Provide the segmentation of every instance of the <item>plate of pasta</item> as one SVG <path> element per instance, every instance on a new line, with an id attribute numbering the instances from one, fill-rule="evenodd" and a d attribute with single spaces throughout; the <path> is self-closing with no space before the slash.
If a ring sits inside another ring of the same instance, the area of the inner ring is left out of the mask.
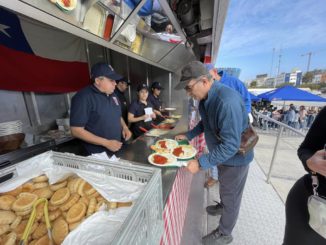
<path id="1" fill-rule="evenodd" d="M 183 160 L 191 159 L 192 158 L 196 156 L 197 152 L 197 150 L 191 145 L 179 145 L 174 148 L 173 149 L 171 153 L 178 159 Z"/>
<path id="2" fill-rule="evenodd" d="M 172 139 L 163 139 L 156 141 L 156 143 L 150 147 L 150 148 L 158 153 L 172 153 L 172 150 L 176 147 L 178 146 L 178 142 Z"/>
<path id="3" fill-rule="evenodd" d="M 77 5 L 77 0 L 56 0 L 55 3 L 60 9 L 67 12 L 71 11 L 75 9 Z"/>
<path id="4" fill-rule="evenodd" d="M 148 161 L 153 165 L 161 167 L 164 166 L 162 167 L 174 166 L 178 166 L 177 158 L 171 154 L 167 153 L 152 153 L 152 154 L 148 156 Z"/>

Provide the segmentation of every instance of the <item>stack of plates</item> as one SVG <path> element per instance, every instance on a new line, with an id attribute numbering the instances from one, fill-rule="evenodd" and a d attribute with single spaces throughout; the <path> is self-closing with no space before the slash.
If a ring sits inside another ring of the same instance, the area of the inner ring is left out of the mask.
<path id="1" fill-rule="evenodd" d="M 15 121 L 12 121 L 0 123 L 0 136 L 4 136 L 13 134 L 22 133 L 22 122 L 19 120 Z"/>

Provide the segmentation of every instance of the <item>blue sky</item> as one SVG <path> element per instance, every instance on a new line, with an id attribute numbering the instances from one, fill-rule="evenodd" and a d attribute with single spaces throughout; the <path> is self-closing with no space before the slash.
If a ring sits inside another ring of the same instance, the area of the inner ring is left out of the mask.
<path id="1" fill-rule="evenodd" d="M 256 74 L 271 73 L 272 58 L 273 48 L 275 48 L 273 71 L 274 76 L 277 74 L 278 58 L 281 48 L 282 57 L 280 67 L 280 72 L 289 72 L 294 68 L 298 68 L 304 72 L 307 70 L 308 56 L 301 57 L 301 55 L 309 52 L 313 52 L 311 59 L 310 70 L 317 68 L 326 68 L 326 0 L 286 0 L 230 0 L 229 8 L 222 35 L 219 52 L 216 63 L 216 67 L 234 67 L 241 68 L 241 72 L 240 77 L 243 81 L 255 78 Z"/>

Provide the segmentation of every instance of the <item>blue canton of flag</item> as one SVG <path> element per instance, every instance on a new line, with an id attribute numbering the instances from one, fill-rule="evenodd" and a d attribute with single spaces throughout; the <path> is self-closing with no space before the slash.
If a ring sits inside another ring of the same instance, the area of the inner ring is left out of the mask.
<path id="1" fill-rule="evenodd" d="M 33 54 L 33 51 L 27 41 L 21 27 L 19 19 L 16 15 L 2 8 L 0 8 L 0 45 L 3 45 L 9 48 L 14 49 L 18 51 L 24 51 L 22 52 Z"/>

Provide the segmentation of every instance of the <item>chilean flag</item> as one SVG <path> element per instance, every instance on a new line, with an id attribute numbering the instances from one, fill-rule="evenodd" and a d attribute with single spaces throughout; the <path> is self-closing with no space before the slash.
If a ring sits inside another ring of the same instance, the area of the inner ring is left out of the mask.
<path id="1" fill-rule="evenodd" d="M 204 58 L 204 62 L 202 63 L 211 63 L 211 44 L 207 44 L 206 46 Z"/>
<path id="2" fill-rule="evenodd" d="M 19 16 L 0 7 L 0 89 L 5 90 L 36 92 L 63 93 L 76 91 L 84 87 L 89 84 L 89 71 L 86 57 L 85 44 L 84 40 L 70 34 L 41 23 L 22 16 Z"/>

